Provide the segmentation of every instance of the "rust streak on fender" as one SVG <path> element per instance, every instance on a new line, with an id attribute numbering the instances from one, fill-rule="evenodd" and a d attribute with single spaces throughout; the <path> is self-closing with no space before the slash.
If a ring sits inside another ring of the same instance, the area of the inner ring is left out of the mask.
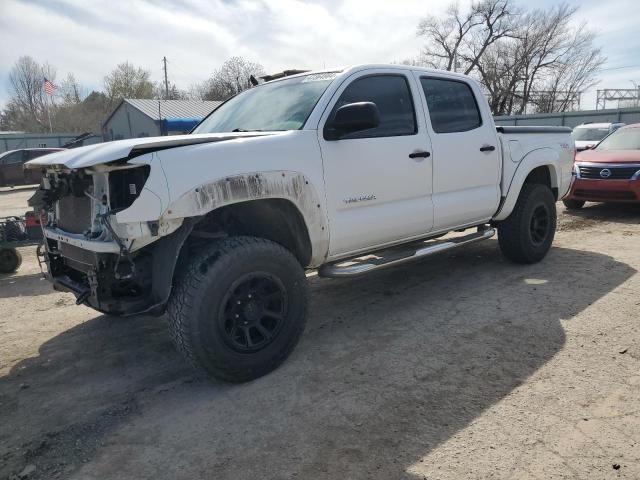
<path id="1" fill-rule="evenodd" d="M 186 193 L 170 204 L 163 217 L 164 219 L 183 218 L 205 215 L 215 209 L 227 205 L 248 201 L 263 199 L 277 198 L 290 200 L 301 212 L 308 228 L 312 246 L 312 264 L 320 264 L 326 256 L 328 248 L 328 232 L 326 219 L 323 209 L 319 208 L 320 199 L 314 188 L 301 173 L 289 171 L 275 171 L 271 172 L 258 172 L 221 178 L 209 183 L 203 184 Z"/>

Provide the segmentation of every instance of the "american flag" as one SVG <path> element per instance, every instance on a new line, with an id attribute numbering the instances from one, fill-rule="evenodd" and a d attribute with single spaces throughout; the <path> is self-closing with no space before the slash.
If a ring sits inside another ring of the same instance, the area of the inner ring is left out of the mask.
<path id="1" fill-rule="evenodd" d="M 54 95 L 57 89 L 57 86 L 50 81 L 48 79 L 44 78 L 44 88 L 45 92 L 49 95 Z"/>

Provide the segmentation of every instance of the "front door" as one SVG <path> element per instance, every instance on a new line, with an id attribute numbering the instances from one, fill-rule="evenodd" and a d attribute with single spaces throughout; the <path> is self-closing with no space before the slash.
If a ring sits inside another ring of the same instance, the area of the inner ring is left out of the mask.
<path id="1" fill-rule="evenodd" d="M 414 78 L 396 70 L 379 69 L 355 73 L 336 91 L 331 104 L 321 119 L 318 131 L 323 160 L 330 229 L 330 257 L 340 256 L 422 235 L 430 231 L 433 223 L 432 190 L 432 162 L 430 156 L 431 145 L 418 99 L 419 88 Z M 340 106 L 356 102 L 373 102 L 379 110 L 380 122 L 378 127 L 350 134 L 338 140 L 324 139 L 323 128 L 327 121 L 331 120 Z"/>
<path id="2" fill-rule="evenodd" d="M 433 178 L 434 230 L 443 230 L 488 220 L 497 210 L 500 200 L 501 156 L 496 132 L 488 109 L 480 110 L 478 99 L 482 94 L 477 87 L 459 78 L 419 73 L 414 74 L 421 85 L 428 118 L 433 152 Z"/>

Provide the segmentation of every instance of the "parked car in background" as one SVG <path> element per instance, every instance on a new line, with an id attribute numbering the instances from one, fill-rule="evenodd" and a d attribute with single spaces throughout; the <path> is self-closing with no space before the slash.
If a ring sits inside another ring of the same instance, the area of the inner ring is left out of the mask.
<path id="1" fill-rule="evenodd" d="M 580 152 L 576 157 L 574 168 L 576 178 L 569 195 L 562 201 L 568 209 L 580 209 L 586 201 L 603 202 L 640 202 L 640 123 L 623 127 L 608 136 L 593 149 Z"/>
<path id="2" fill-rule="evenodd" d="M 593 147 L 608 135 L 626 124 L 623 123 L 585 123 L 574 128 L 572 134 L 575 144 L 576 150 L 579 151 L 585 150 Z"/>
<path id="3" fill-rule="evenodd" d="M 25 149 L 11 150 L 0 154 L 0 187 L 9 186 L 34 184 L 40 182 L 42 176 L 40 170 L 24 169 L 25 162 L 49 154 L 63 150 L 63 148 L 29 148 Z"/>

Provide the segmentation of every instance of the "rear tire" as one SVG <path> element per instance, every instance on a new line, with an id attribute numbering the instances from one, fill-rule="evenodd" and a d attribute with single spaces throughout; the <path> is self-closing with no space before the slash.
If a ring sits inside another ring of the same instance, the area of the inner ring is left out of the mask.
<path id="1" fill-rule="evenodd" d="M 293 254 L 280 245 L 265 239 L 250 237 L 232 237 L 215 242 L 197 254 L 177 280 L 168 307 L 171 332 L 177 347 L 190 363 L 212 377 L 231 382 L 245 382 L 267 374 L 279 366 L 292 352 L 304 330 L 307 312 L 307 286 L 304 271 Z"/>
<path id="2" fill-rule="evenodd" d="M 6 274 L 14 272 L 18 270 L 22 263 L 22 257 L 19 251 L 14 248 L 4 248 L 0 250 L 0 273 Z"/>
<path id="3" fill-rule="evenodd" d="M 567 200 L 563 200 L 563 203 L 568 210 L 577 210 L 581 209 L 584 205 L 586 201 L 574 200 L 569 199 Z"/>
<path id="4" fill-rule="evenodd" d="M 513 262 L 527 264 L 536 263 L 544 258 L 552 244 L 556 228 L 556 213 L 555 200 L 552 192 L 547 186 L 539 184 L 524 184 L 516 204 L 509 217 L 500 224 L 498 228 L 500 248 L 504 256 Z"/>

